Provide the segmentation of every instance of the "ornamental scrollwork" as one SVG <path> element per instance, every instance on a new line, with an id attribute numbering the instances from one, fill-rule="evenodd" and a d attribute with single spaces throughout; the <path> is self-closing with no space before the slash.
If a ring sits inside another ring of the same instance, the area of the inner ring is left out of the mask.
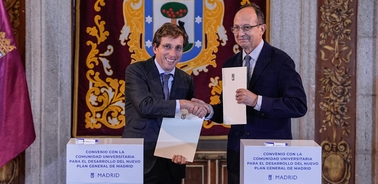
<path id="1" fill-rule="evenodd" d="M 21 23 L 20 18 L 20 12 L 21 4 L 20 0 L 4 0 L 5 6 L 8 14 L 9 20 L 10 24 L 11 23 L 13 34 L 16 35 L 18 34 L 18 31 L 20 28 Z"/>
<path id="2" fill-rule="evenodd" d="M 85 128 L 98 129 L 104 125 L 105 126 L 112 129 L 118 129 L 123 127 L 125 123 L 124 110 L 124 90 L 125 84 L 124 80 L 113 79 L 112 76 L 113 72 L 107 58 L 113 54 L 113 46 L 108 45 L 106 50 L 102 51 L 98 50 L 99 45 L 105 42 L 109 35 L 109 31 L 105 29 L 106 22 L 102 20 L 101 15 L 94 15 L 94 26 L 90 27 L 87 27 L 86 32 L 96 40 L 95 42 L 89 40 L 85 43 L 91 48 L 86 59 L 86 64 L 89 69 L 85 75 L 89 82 L 89 89 L 86 94 L 86 100 L 89 111 L 85 113 L 85 121 L 86 123 Z M 97 0 L 94 6 L 94 10 L 97 12 L 101 11 L 101 7 L 106 5 L 105 4 L 104 0 Z M 107 76 L 104 82 L 100 77 L 100 72 L 97 72 L 93 69 L 101 64 L 104 71 L 103 73 Z"/>
<path id="3" fill-rule="evenodd" d="M 319 79 L 321 88 L 319 92 L 323 99 L 319 104 L 320 108 L 325 114 L 325 119 L 322 120 L 319 132 L 322 133 L 326 132 L 329 127 L 333 137 L 325 139 L 321 144 L 322 148 L 322 158 L 323 164 L 322 168 L 323 178 L 323 183 L 330 184 L 334 184 L 349 183 L 351 175 L 351 161 L 352 155 L 351 147 L 348 142 L 344 141 L 342 137 L 344 136 L 348 137 L 351 133 L 349 119 L 351 118 L 349 114 L 350 112 L 348 106 L 351 100 L 352 79 L 351 70 L 349 65 L 353 51 L 349 44 L 351 40 L 351 32 L 352 17 L 354 14 L 354 9 L 349 6 L 353 0 L 341 0 L 337 1 L 325 1 L 320 7 L 320 16 L 321 20 L 320 27 L 320 38 L 319 42 L 320 48 L 320 58 L 322 62 L 329 62 L 329 67 L 322 67 L 323 77 Z M 339 131 L 343 134 L 338 135 Z"/>
<path id="4" fill-rule="evenodd" d="M 218 79 L 220 78 L 218 76 L 214 78 L 210 78 L 210 82 L 208 86 L 211 90 L 210 104 L 213 105 L 219 104 L 221 101 L 220 96 L 221 98 L 222 88 L 222 81 Z M 215 122 L 207 120 L 205 120 L 203 124 L 203 128 L 208 129 L 209 129 L 216 125 L 220 125 Z M 231 127 L 231 125 L 219 124 L 224 127 L 229 128 Z"/>

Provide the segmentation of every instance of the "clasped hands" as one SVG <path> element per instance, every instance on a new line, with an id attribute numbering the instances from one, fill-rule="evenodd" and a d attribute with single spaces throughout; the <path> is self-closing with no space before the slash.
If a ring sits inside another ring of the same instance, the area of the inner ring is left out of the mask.
<path id="1" fill-rule="evenodd" d="M 180 105 L 181 109 L 185 109 L 188 110 L 189 113 L 199 117 L 199 118 L 203 118 L 204 117 L 209 113 L 210 113 L 210 109 L 209 105 L 204 102 L 201 100 L 193 98 L 191 101 L 187 100 L 180 100 Z"/>
<path id="2" fill-rule="evenodd" d="M 205 117 L 206 115 L 210 113 L 210 109 L 209 104 L 208 104 L 201 100 L 196 98 L 192 98 L 191 101 L 186 100 L 180 101 L 181 108 L 189 110 L 188 111 L 188 112 L 201 118 Z M 256 106 L 258 97 L 256 94 L 244 88 L 241 88 L 236 90 L 235 95 L 235 99 L 238 104 L 244 104 L 252 107 Z"/>

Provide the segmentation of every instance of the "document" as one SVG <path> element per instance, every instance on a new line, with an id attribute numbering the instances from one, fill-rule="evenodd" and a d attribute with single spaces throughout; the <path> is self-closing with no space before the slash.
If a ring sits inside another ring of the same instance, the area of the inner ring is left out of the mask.
<path id="1" fill-rule="evenodd" d="M 188 162 L 193 162 L 203 122 L 203 118 L 198 118 L 197 116 L 190 114 L 185 110 L 175 114 L 175 118 L 163 118 L 162 125 L 159 134 L 155 150 L 154 155 L 165 158 L 172 159 L 173 155 L 181 155 L 186 158 Z"/>
<path id="2" fill-rule="evenodd" d="M 222 68 L 223 92 L 223 112 L 224 124 L 234 125 L 241 124 L 246 124 L 246 105 L 242 104 L 238 104 L 235 98 L 236 90 L 240 88 L 247 88 L 247 71 L 246 67 L 233 67 L 229 68 Z"/>

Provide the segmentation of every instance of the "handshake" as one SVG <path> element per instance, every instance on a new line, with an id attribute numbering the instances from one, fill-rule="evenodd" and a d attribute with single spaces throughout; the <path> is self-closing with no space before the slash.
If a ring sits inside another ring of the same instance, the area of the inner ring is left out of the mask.
<path id="1" fill-rule="evenodd" d="M 180 100 L 180 109 L 184 109 L 188 110 L 189 113 L 199 117 L 200 118 L 206 117 L 211 111 L 211 105 L 206 103 L 199 99 L 193 98 L 189 101 L 190 100 Z"/>

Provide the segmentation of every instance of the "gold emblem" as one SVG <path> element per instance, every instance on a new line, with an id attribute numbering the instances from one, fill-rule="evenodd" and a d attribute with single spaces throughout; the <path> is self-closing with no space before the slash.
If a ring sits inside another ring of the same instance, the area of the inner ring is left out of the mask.
<path id="1" fill-rule="evenodd" d="M 202 33 L 203 40 L 193 40 L 193 47 L 201 48 L 197 55 L 177 64 L 177 67 L 183 70 L 189 74 L 193 74 L 198 76 L 200 72 L 208 72 L 207 66 L 217 67 L 215 52 L 216 54 L 220 45 L 224 46 L 228 40 L 225 29 L 223 26 L 223 19 L 225 8 L 223 0 L 215 0 L 210 4 L 202 1 L 203 13 L 201 16 L 196 16 L 192 15 L 193 20 L 188 22 L 195 22 L 194 25 L 202 23 L 203 28 L 197 31 Z M 124 1 L 123 7 L 124 19 L 125 24 L 122 29 L 119 39 L 122 45 L 128 45 L 131 53 L 133 53 L 131 56 L 132 63 L 145 60 L 152 56 L 145 49 L 153 46 L 149 45 L 151 40 L 147 40 L 144 42 L 140 42 L 140 39 L 146 37 L 146 25 L 154 22 L 157 24 L 157 22 L 165 23 L 165 19 L 162 21 L 160 17 L 148 16 L 149 17 L 140 16 L 146 14 L 145 5 L 146 1 Z M 194 2 L 197 0 L 191 0 L 187 1 L 174 1 L 179 6 L 185 7 L 183 10 L 190 12 L 194 11 Z M 167 3 L 164 1 L 154 2 L 154 7 L 162 7 L 157 9 L 162 9 L 162 17 L 165 6 L 172 5 L 173 9 L 173 2 Z M 170 17 L 172 23 L 176 23 L 179 19 Z M 191 26 L 187 26 L 186 32 L 190 31 Z M 184 14 L 180 17 L 190 17 L 188 12 L 188 15 Z M 206 47 L 202 45 L 202 41 L 207 43 Z M 147 14 L 149 15 L 153 15 L 153 10 Z"/>
<path id="2" fill-rule="evenodd" d="M 0 58 L 4 57 L 5 55 L 17 47 L 13 46 L 15 45 L 11 45 L 11 40 L 6 38 L 6 33 L 4 32 L 0 32 Z"/>

